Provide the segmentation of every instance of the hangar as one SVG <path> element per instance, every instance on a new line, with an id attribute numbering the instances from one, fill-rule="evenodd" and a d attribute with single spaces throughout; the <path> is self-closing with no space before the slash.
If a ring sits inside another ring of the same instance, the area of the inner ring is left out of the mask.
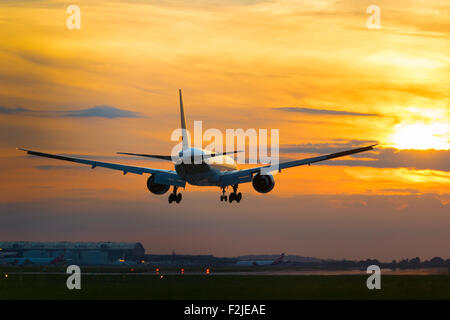
<path id="1" fill-rule="evenodd" d="M 38 259 L 53 258 L 62 256 L 71 263 L 82 265 L 98 265 L 114 263 L 119 260 L 132 261 L 139 261 L 145 256 L 145 249 L 140 242 L 70 242 L 66 241 L 54 242 L 9 241 L 5 242 L 0 242 L 0 252 L 8 257 L 23 258 L 29 258 L 30 261 L 41 261 Z"/>

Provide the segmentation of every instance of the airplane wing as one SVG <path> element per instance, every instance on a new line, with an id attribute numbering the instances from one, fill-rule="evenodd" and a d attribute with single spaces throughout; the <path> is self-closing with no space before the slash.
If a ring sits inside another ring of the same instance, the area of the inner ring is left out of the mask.
<path id="1" fill-rule="evenodd" d="M 324 155 L 316 157 L 290 161 L 279 163 L 275 170 L 281 172 L 281 170 L 289 168 L 313 163 L 336 158 L 348 155 L 372 150 L 377 144 L 368 146 L 354 149 L 346 150 L 341 152 Z M 264 168 L 270 168 L 271 165 L 264 166 L 247 169 L 225 172 L 222 177 L 221 186 L 226 186 L 234 184 L 238 184 L 242 183 L 251 182 L 253 175 L 260 172 Z"/>
<path id="2" fill-rule="evenodd" d="M 156 183 L 161 183 L 171 185 L 184 186 L 186 181 L 177 175 L 176 171 L 133 166 L 111 163 L 84 159 L 71 157 L 52 154 L 29 150 L 21 148 L 16 148 L 19 150 L 24 151 L 28 154 L 32 155 L 67 161 L 88 165 L 93 169 L 97 167 L 102 167 L 114 170 L 122 171 L 124 175 L 125 174 L 130 173 L 139 174 L 148 173 L 153 175 L 157 178 L 158 182 Z"/>

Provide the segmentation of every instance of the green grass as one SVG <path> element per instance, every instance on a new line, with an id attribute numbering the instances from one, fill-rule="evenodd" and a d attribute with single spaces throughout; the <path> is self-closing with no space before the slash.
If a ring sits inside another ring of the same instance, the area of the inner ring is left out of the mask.
<path id="1" fill-rule="evenodd" d="M 368 290 L 366 286 L 367 276 L 356 275 L 318 276 L 320 275 L 270 276 L 252 275 L 248 276 L 220 275 L 171 275 L 161 278 L 155 275 L 83 275 L 81 281 L 82 290 L 67 290 L 66 285 L 67 275 L 58 275 L 40 274 L 36 275 L 24 274 L 9 274 L 8 278 L 2 277 L 0 281 L 0 299 L 450 299 L 450 275 L 383 275 L 381 281 L 382 290 Z"/>

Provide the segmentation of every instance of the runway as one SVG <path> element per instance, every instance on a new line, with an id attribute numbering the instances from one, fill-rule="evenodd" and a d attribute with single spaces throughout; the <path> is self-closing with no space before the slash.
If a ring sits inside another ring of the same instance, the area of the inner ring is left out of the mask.
<path id="1" fill-rule="evenodd" d="M 214 272 L 213 268 L 208 275 L 206 272 L 193 272 L 185 271 L 184 273 L 172 271 L 165 272 L 161 268 L 159 272 L 82 272 L 82 274 L 86 276 L 177 276 L 175 275 L 184 276 L 193 275 L 197 276 L 201 275 L 210 276 L 278 276 L 321 275 L 324 276 L 355 275 L 365 275 L 368 273 L 364 270 L 272 270 L 258 271 Z M 381 269 L 381 274 L 388 275 L 446 275 L 450 274 L 450 270 L 446 268 L 435 268 L 431 269 L 405 269 L 403 270 Z M 37 272 L 4 272 L 2 273 L 21 275 L 65 275 L 68 273 L 62 272 L 48 272 L 41 271 Z"/>

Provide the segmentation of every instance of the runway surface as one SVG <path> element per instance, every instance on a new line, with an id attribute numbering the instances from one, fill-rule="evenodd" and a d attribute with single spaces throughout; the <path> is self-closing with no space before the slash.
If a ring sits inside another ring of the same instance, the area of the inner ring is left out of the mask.
<path id="1" fill-rule="evenodd" d="M 252 271 L 220 272 L 216 272 L 212 269 L 208 275 L 206 272 L 183 272 L 185 273 L 171 271 L 169 272 L 164 272 L 161 268 L 159 272 L 82 272 L 83 275 L 102 276 L 153 276 L 194 275 L 217 276 L 228 276 L 232 275 L 241 276 L 287 276 L 310 275 L 324 275 L 328 276 L 333 275 L 365 275 L 368 273 L 364 270 L 336 270 L 332 271 L 328 270 L 284 270 L 262 271 Z M 381 269 L 381 274 L 388 275 L 445 275 L 450 274 L 450 270 L 446 268 L 437 269 L 407 269 L 403 270 Z M 64 272 L 44 272 L 7 272 L 8 274 L 39 275 L 58 275 L 67 274 Z"/>

